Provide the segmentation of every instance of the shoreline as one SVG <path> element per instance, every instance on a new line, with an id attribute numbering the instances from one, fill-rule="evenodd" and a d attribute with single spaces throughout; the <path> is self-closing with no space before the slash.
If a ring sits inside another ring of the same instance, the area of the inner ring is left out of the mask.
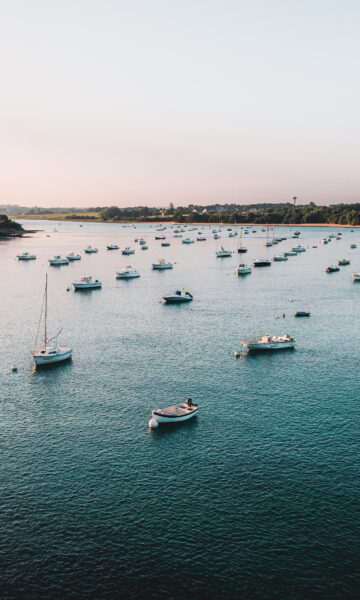
<path id="1" fill-rule="evenodd" d="M 333 223 L 284 223 L 278 224 L 260 223 L 214 222 L 201 222 L 193 221 L 189 222 L 173 221 L 119 221 L 110 221 L 90 218 L 78 219 L 60 218 L 58 214 L 56 217 L 47 216 L 42 219 L 40 215 L 38 218 L 23 216 L 11 216 L 12 219 L 24 220 L 26 221 L 41 220 L 82 223 L 98 223 L 122 225 L 126 224 L 137 225 L 144 224 L 149 225 L 149 224 L 158 226 L 163 225 L 192 225 L 212 227 L 213 226 L 225 226 L 256 227 L 267 227 L 271 228 L 278 227 L 287 227 L 291 228 L 300 227 L 326 227 L 349 228 L 360 228 L 360 225 L 353 225 Z M 22 233 L 34 233 L 41 230 L 26 230 Z M 15 235 L 11 235 L 8 237 L 18 237 Z"/>

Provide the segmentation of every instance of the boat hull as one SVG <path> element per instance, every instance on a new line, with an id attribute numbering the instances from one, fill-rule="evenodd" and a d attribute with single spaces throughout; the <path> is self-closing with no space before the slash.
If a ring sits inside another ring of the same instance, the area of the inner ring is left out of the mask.
<path id="1" fill-rule="evenodd" d="M 102 284 L 100 283 L 85 284 L 79 283 L 73 283 L 74 289 L 78 291 L 81 290 L 87 290 L 98 289 L 102 287 Z"/>
<path id="2" fill-rule="evenodd" d="M 123 274 L 118 273 L 116 276 L 116 279 L 129 279 L 141 277 L 139 273 Z"/>
<path id="3" fill-rule="evenodd" d="M 152 418 L 155 419 L 160 423 L 177 423 L 181 422 L 186 421 L 192 418 L 197 415 L 198 408 L 195 408 L 193 411 L 185 415 L 175 416 L 169 416 L 159 415 L 156 411 L 152 411 Z"/>
<path id="4" fill-rule="evenodd" d="M 72 355 L 72 349 L 67 349 L 58 354 L 54 355 L 42 355 L 38 353 L 33 353 L 33 358 L 36 366 L 38 367 L 45 366 L 66 361 L 70 359 Z"/>
<path id="5" fill-rule="evenodd" d="M 153 270 L 162 270 L 171 269 L 174 267 L 171 265 L 154 265 L 152 266 Z"/>
<path id="6" fill-rule="evenodd" d="M 294 349 L 295 343 L 290 341 L 288 342 L 284 342 L 262 343 L 253 343 L 255 344 L 250 343 L 242 342 L 242 344 L 246 352 L 253 352 L 274 351 L 292 349 Z"/>
<path id="7" fill-rule="evenodd" d="M 170 304 L 184 303 L 189 302 L 193 300 L 193 298 L 182 296 L 181 298 L 180 295 L 177 299 L 175 296 L 170 296 L 172 297 L 163 297 L 165 303 Z"/>

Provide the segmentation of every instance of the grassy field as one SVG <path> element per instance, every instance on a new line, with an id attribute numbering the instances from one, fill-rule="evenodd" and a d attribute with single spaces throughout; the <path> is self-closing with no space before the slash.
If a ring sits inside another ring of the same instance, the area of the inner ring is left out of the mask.
<path id="1" fill-rule="evenodd" d="M 27 214 L 15 215 L 10 218 L 17 220 L 21 219 L 32 220 L 51 220 L 60 221 L 75 220 L 94 221 L 99 221 L 99 213 L 95 212 L 86 212 L 82 213 L 55 213 L 33 214 Z"/>

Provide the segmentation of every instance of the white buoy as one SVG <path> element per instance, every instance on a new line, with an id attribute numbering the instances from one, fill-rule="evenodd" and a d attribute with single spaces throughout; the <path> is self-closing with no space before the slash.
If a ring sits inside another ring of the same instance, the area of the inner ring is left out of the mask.
<path id="1" fill-rule="evenodd" d="M 149 422 L 149 427 L 152 428 L 157 428 L 159 424 L 158 420 L 153 418 L 151 418 Z"/>

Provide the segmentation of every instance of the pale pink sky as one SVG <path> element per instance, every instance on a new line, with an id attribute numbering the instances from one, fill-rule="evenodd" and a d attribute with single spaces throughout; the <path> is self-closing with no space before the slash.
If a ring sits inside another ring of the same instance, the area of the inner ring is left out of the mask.
<path id="1" fill-rule="evenodd" d="M 296 194 L 302 204 L 312 201 L 319 204 L 359 201 L 360 178 L 359 63 L 359 4 L 353 0 L 309 2 L 210 0 L 141 1 L 83 0 L 26 1 L 15 0 L 0 9 L 1 72 L 0 203 L 43 206 L 146 205 L 271 202 L 287 201 Z"/>

